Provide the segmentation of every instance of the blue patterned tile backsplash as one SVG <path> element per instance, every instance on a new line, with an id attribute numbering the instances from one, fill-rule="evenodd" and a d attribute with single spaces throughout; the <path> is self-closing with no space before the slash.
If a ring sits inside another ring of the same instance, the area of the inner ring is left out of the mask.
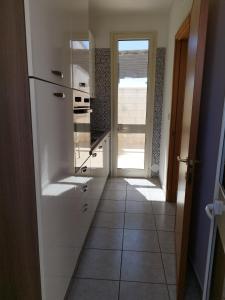
<path id="1" fill-rule="evenodd" d="M 92 126 L 94 130 L 98 130 L 102 131 L 107 130 L 111 128 L 111 52 L 109 48 L 95 48 L 95 83 L 96 81 L 95 90 L 96 98 L 92 101 L 91 105 L 93 109 L 94 113 L 92 115 Z M 152 175 L 158 175 L 158 168 L 160 161 L 160 151 L 161 129 L 162 118 L 163 96 L 164 81 L 166 48 L 157 48 L 156 63 L 155 93 L 154 112 L 153 129 L 152 152 Z"/>

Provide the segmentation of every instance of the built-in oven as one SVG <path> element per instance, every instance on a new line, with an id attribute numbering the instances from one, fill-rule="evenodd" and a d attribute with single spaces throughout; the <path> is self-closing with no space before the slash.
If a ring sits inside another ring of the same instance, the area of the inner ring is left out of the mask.
<path id="1" fill-rule="evenodd" d="M 92 110 L 90 107 L 90 96 L 86 93 L 81 92 L 77 91 L 74 91 L 73 111 L 74 131 L 74 142 L 75 154 L 74 161 L 75 171 L 79 169 L 82 165 L 88 158 L 90 154 L 91 144 L 91 140 L 90 117 L 91 112 L 92 114 Z"/>

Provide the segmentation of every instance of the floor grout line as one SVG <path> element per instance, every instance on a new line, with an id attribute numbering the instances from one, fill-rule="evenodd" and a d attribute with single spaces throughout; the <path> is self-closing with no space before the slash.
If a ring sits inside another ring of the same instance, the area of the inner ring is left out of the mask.
<path id="1" fill-rule="evenodd" d="M 162 214 L 151 213 L 137 212 L 121 211 L 116 212 L 116 211 L 113 212 L 100 210 L 96 210 L 97 213 L 102 212 L 100 213 L 105 213 L 114 214 L 119 213 L 132 214 L 136 214 L 141 215 L 141 214 L 145 215 L 158 216 L 162 216 L 175 217 L 173 218 L 177 217 L 174 215 L 166 214 L 160 213 Z M 111 200 L 114 201 L 119 201 L 121 200 Z M 124 202 L 126 201 L 121 201 L 123 202 Z"/>
<path id="2" fill-rule="evenodd" d="M 89 280 L 103 281 L 116 282 L 122 282 L 139 283 L 145 284 L 158 285 L 162 285 L 167 286 L 167 285 L 171 286 L 175 286 L 175 284 L 168 284 L 165 282 L 157 282 L 145 281 L 129 280 L 125 280 L 109 279 L 98 278 L 90 277 L 84 277 L 76 276 L 76 279 Z"/>
<path id="3" fill-rule="evenodd" d="M 165 280 L 167 290 L 168 298 L 169 299 L 170 299 L 170 295 L 169 290 L 167 279 L 166 272 L 163 259 L 163 255 L 162 257 L 163 254 L 161 246 L 158 232 L 157 231 L 157 236 L 158 242 L 160 249 L 160 254 L 163 268 Z"/>
<path id="4" fill-rule="evenodd" d="M 160 254 L 159 253 L 170 255 L 174 255 L 177 253 L 173 252 L 167 252 L 159 250 L 160 251 L 146 250 L 136 250 L 128 249 L 130 250 L 126 249 L 118 248 L 111 249 L 103 248 L 87 247 L 89 248 L 84 248 L 84 250 L 91 250 L 108 251 L 116 251 L 127 252 L 144 253 L 151 253 L 158 254 L 156 253 Z"/>
<path id="5" fill-rule="evenodd" d="M 121 281 L 122 267 L 123 259 L 123 255 L 124 249 L 123 251 L 124 243 L 124 234 L 125 228 L 124 230 L 125 226 L 125 217 L 126 205 L 127 191 L 126 189 L 125 202 L 125 208 L 124 215 L 123 226 L 122 241 L 122 248 L 121 255 L 120 270 L 119 284 L 118 293 L 118 300 L 120 300 L 120 295 Z"/>

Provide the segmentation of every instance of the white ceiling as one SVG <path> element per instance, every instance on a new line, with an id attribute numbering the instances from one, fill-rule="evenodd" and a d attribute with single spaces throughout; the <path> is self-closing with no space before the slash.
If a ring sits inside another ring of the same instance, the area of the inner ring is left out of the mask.
<path id="1" fill-rule="evenodd" d="M 109 15 L 120 14 L 118 15 L 144 14 L 142 15 L 151 14 L 165 14 L 169 13 L 170 8 L 172 4 L 173 0 L 89 0 L 89 4 L 92 11 L 95 15 L 103 15 L 101 14 Z"/>

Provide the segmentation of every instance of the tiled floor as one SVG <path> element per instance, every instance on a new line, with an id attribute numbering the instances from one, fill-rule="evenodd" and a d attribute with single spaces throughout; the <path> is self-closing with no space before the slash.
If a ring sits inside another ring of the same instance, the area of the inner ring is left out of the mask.
<path id="1" fill-rule="evenodd" d="M 157 182 L 144 179 L 131 179 L 113 178 L 108 181 L 92 227 L 89 234 L 72 287 L 69 300 L 175 300 L 176 298 L 174 227 L 175 227 L 175 206 L 164 202 L 164 195 Z"/>

